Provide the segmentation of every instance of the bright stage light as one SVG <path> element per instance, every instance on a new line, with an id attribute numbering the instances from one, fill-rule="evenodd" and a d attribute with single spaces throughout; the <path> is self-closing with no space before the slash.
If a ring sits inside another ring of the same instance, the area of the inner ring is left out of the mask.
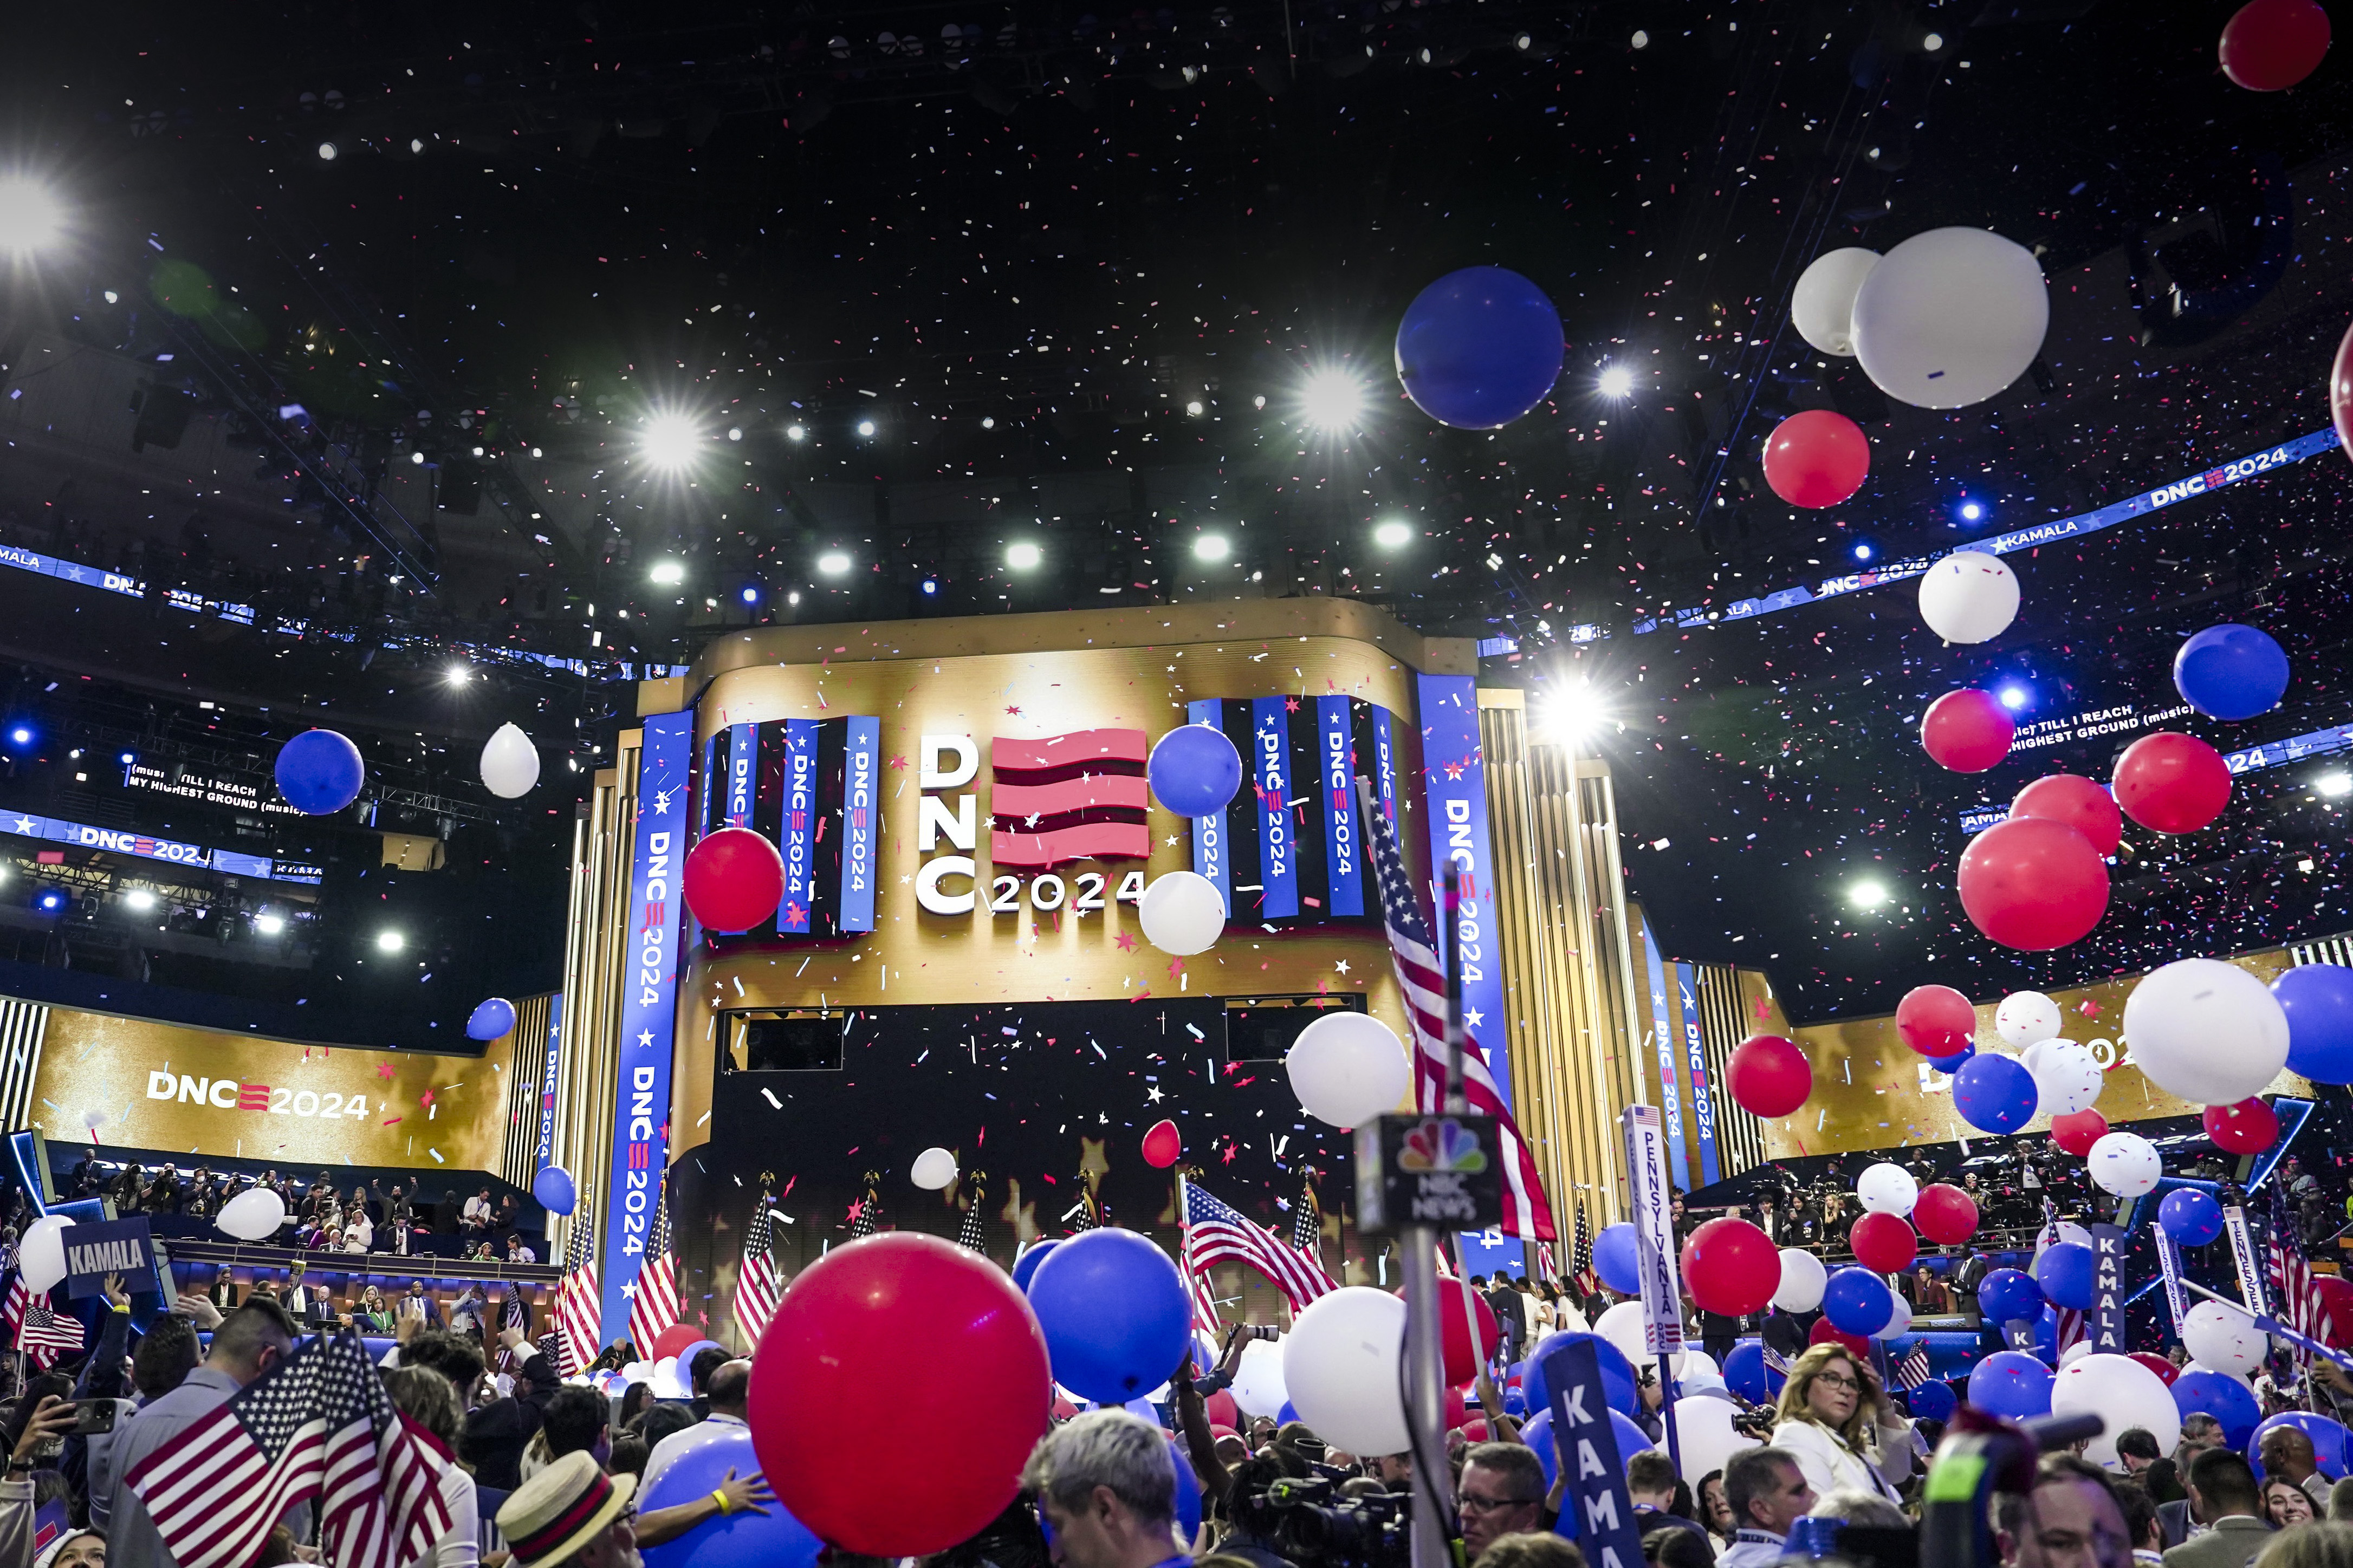
<path id="1" fill-rule="evenodd" d="M 396 930 L 387 930 L 379 932 L 375 939 L 375 946 L 381 952 L 388 954 L 400 952 L 405 947 L 405 935 Z"/>
<path id="2" fill-rule="evenodd" d="M 1006 563 L 1009 568 L 1018 571 L 1027 571 L 1038 567 L 1042 560 L 1042 550 L 1035 542 L 1020 542 L 1008 546 L 1006 552 Z"/>
<path id="3" fill-rule="evenodd" d="M 807 433 L 805 427 L 798 424 L 787 425 L 785 432 L 788 439 L 797 443 L 804 441 Z"/>
<path id="4" fill-rule="evenodd" d="M 22 176 L 0 180 L 0 249 L 24 256 L 47 247 L 57 241 L 63 229 L 62 207 L 47 185 Z"/>
<path id="5" fill-rule="evenodd" d="M 276 936 L 283 933 L 286 928 L 286 921 L 282 916 L 273 913 L 263 913 L 254 918 L 253 928 L 258 934 L 265 936 Z"/>
<path id="6" fill-rule="evenodd" d="M 673 586 L 682 583 L 685 574 L 683 564 L 674 560 L 665 560 L 656 563 L 649 571 L 649 580 L 658 585 Z"/>
<path id="7" fill-rule="evenodd" d="M 2316 792 L 2325 797 L 2333 798 L 2341 797 L 2353 791 L 2353 775 L 2339 772 L 2324 775 L 2316 782 Z"/>
<path id="8" fill-rule="evenodd" d="M 1849 890 L 1849 900 L 1859 908 L 1867 910 L 1878 908 L 1888 900 L 1888 893 L 1884 886 L 1875 881 L 1866 880 L 1853 884 Z"/>
<path id="9" fill-rule="evenodd" d="M 9 730 L 8 738 L 14 745 L 22 746 L 30 745 L 36 737 L 35 732 L 30 727 L 20 724 Z"/>
<path id="10" fill-rule="evenodd" d="M 1334 368 L 1315 372 L 1307 376 L 1301 392 L 1301 411 L 1310 424 L 1324 430 L 1335 431 L 1350 428 L 1360 421 L 1367 406 L 1367 391 L 1360 379 L 1348 371 Z"/>
<path id="11" fill-rule="evenodd" d="M 702 434 L 692 420 L 682 415 L 662 414 L 649 418 L 639 442 L 639 454 L 650 464 L 658 468 L 679 469 L 693 463 L 702 444 Z"/>
<path id="12" fill-rule="evenodd" d="M 1622 399 L 1631 395 L 1635 385 L 1634 372 L 1627 366 L 1615 364 L 1605 367 L 1599 378 L 1599 390 L 1603 396 L 1614 399 Z"/>
<path id="13" fill-rule="evenodd" d="M 1374 541 L 1381 548 L 1394 550 L 1407 545 L 1413 537 L 1413 530 L 1410 524 L 1401 521 L 1392 520 L 1381 523 L 1375 529 Z"/>
<path id="14" fill-rule="evenodd" d="M 985 416 L 980 422 L 980 427 L 985 430 L 993 430 L 996 423 L 993 416 Z"/>
<path id="15" fill-rule="evenodd" d="M 848 573 L 851 565 L 851 559 L 845 552 L 834 551 L 819 554 L 816 563 L 818 572 L 828 576 L 839 576 Z"/>
<path id="16" fill-rule="evenodd" d="M 125 895 L 124 902 L 131 910 L 142 913 L 152 911 L 157 905 L 157 896 L 151 890 L 144 889 L 133 889 Z"/>
<path id="17" fill-rule="evenodd" d="M 926 596 L 935 596 L 938 591 L 938 584 L 936 581 L 927 578 L 921 583 L 921 592 Z"/>
<path id="18" fill-rule="evenodd" d="M 1606 705 L 1587 685 L 1580 683 L 1554 695 L 1540 710 L 1538 720 L 1539 730 L 1546 739 L 1556 744 L 1575 745 L 1604 723 L 1609 716 Z"/>
<path id="19" fill-rule="evenodd" d="M 1874 553 L 1873 547 L 1867 543 L 1857 543 L 1853 548 L 1852 552 L 1855 559 L 1859 561 L 1867 562 L 1873 559 Z"/>
<path id="20" fill-rule="evenodd" d="M 861 420 L 856 427 L 858 435 L 862 437 L 871 437 L 876 434 L 877 426 L 873 420 Z"/>
<path id="21" fill-rule="evenodd" d="M 1984 507 L 1975 500 L 1967 500 L 1962 503 L 1958 510 L 1960 517 L 1965 521 L 1978 521 L 1984 514 Z"/>
<path id="22" fill-rule="evenodd" d="M 1189 416 L 1199 417 L 1205 411 L 1203 402 L 1197 400 L 1188 401 L 1186 406 L 1186 412 Z"/>
<path id="23" fill-rule="evenodd" d="M 740 597 L 745 605 L 756 605 L 760 597 L 760 590 L 756 585 L 747 584 L 740 590 Z"/>
<path id="24" fill-rule="evenodd" d="M 463 686 L 470 680 L 472 674 L 470 667 L 462 664 L 453 664 L 445 670 L 444 681 L 452 686 Z"/>
<path id="25" fill-rule="evenodd" d="M 318 145 L 317 154 L 322 163 L 332 163 L 339 157 L 339 150 L 337 144 L 331 141 L 323 141 Z"/>
<path id="26" fill-rule="evenodd" d="M 1198 559 L 1207 562 L 1220 562 L 1229 558 L 1231 548 L 1229 541 L 1222 534 L 1206 533 L 1198 537 L 1193 545 L 1193 552 Z"/>
<path id="27" fill-rule="evenodd" d="M 2024 689 L 2017 686 L 2006 686 L 1999 692 L 1999 700 L 2005 709 L 2015 710 L 2024 707 L 2028 700 L 2028 693 Z"/>

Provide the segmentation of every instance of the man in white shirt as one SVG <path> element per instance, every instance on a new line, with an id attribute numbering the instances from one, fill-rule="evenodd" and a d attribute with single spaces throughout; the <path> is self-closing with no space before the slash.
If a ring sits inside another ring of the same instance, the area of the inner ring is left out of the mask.
<path id="1" fill-rule="evenodd" d="M 476 1195 L 466 1200 L 461 1212 L 461 1224 L 468 1231 L 481 1231 L 491 1224 L 492 1213 L 489 1188 L 483 1188 Z"/>
<path id="2" fill-rule="evenodd" d="M 711 1375 L 708 1386 L 709 1416 L 706 1421 L 663 1436 L 649 1452 L 643 1474 L 642 1486 L 649 1489 L 665 1468 L 686 1454 L 713 1439 L 724 1426 L 747 1428 L 748 1389 L 751 1361 L 740 1359 L 727 1362 Z"/>
<path id="3" fill-rule="evenodd" d="M 1807 1514 L 1817 1500 L 1795 1458 L 1782 1449 L 1764 1447 L 1745 1450 L 1734 1456 L 1725 1468 L 1724 1486 L 1736 1525 L 1735 1542 L 1717 1558 L 1718 1568 L 1769 1568 L 1784 1556 L 1784 1539 L 1793 1521 Z"/>

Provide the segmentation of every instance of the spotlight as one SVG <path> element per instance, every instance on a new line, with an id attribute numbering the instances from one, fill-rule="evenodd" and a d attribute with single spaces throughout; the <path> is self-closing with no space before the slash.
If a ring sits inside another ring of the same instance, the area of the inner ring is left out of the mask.
<path id="1" fill-rule="evenodd" d="M 142 913 L 152 911 L 157 905 L 157 897 L 152 890 L 144 889 L 133 889 L 126 894 L 124 900 L 127 907 L 133 911 Z"/>
<path id="2" fill-rule="evenodd" d="M 11 727 L 8 732 L 8 740 L 14 745 L 21 747 L 30 745 L 36 738 L 36 731 L 28 726 L 21 723 Z"/>
<path id="3" fill-rule="evenodd" d="M 2316 789 L 2323 797 L 2335 798 L 2341 797 L 2353 791 L 2353 775 L 2339 772 L 2324 775 L 2316 782 Z"/>
<path id="4" fill-rule="evenodd" d="M 1349 372 L 1335 368 L 1314 372 L 1306 379 L 1301 392 L 1301 409 L 1308 423 L 1326 431 L 1345 430 L 1360 421 L 1367 405 L 1366 389 L 1361 381 Z"/>
<path id="5" fill-rule="evenodd" d="M 993 430 L 996 424 L 993 416 L 984 416 L 980 422 L 980 427 L 985 430 Z"/>
<path id="6" fill-rule="evenodd" d="M 1976 521 L 1984 516 L 1984 509 L 1982 504 L 1975 500 L 1964 500 L 1958 508 L 1958 514 L 1964 521 Z"/>
<path id="7" fill-rule="evenodd" d="M 1581 683 L 1554 696 L 1539 713 L 1538 727 L 1546 739 L 1557 744 L 1573 745 L 1608 720 L 1607 709 L 1588 686 Z"/>
<path id="8" fill-rule="evenodd" d="M 673 586 L 682 583 L 685 574 L 682 563 L 674 560 L 665 560 L 656 563 L 649 571 L 649 580 L 658 585 Z"/>
<path id="9" fill-rule="evenodd" d="M 1631 395 L 1635 385 L 1634 373 L 1629 366 L 1612 364 L 1605 368 L 1599 377 L 1599 390 L 1603 396 L 1614 399 L 1622 399 Z"/>
<path id="10" fill-rule="evenodd" d="M 273 913 L 262 913 L 255 918 L 253 924 L 254 931 L 259 935 L 274 937 L 282 934 L 286 928 L 286 921 L 283 916 Z"/>
<path id="11" fill-rule="evenodd" d="M 69 902 L 68 897 L 62 890 L 53 888 L 43 889 L 35 900 L 35 907 L 42 913 L 54 916 L 63 912 Z"/>
<path id="12" fill-rule="evenodd" d="M 119 754 L 118 762 L 123 766 L 128 767 L 134 764 L 136 761 L 136 754 L 132 752 L 126 751 Z"/>
<path id="13" fill-rule="evenodd" d="M 756 605 L 760 597 L 760 589 L 755 585 L 746 584 L 740 591 L 739 596 L 745 605 Z"/>
<path id="14" fill-rule="evenodd" d="M 407 145 L 412 155 L 421 155 L 426 150 L 427 143 L 420 138 L 412 138 Z"/>
<path id="15" fill-rule="evenodd" d="M 936 581 L 932 579 L 924 579 L 921 584 L 921 591 L 926 597 L 934 596 L 938 592 L 938 584 Z"/>
<path id="16" fill-rule="evenodd" d="M 796 443 L 803 441 L 806 437 L 806 428 L 797 423 L 786 426 L 786 434 L 788 439 Z"/>
<path id="17" fill-rule="evenodd" d="M 743 432 L 741 428 L 731 426 L 726 433 L 727 439 L 732 442 L 740 442 L 743 438 Z"/>
<path id="18" fill-rule="evenodd" d="M 61 205 L 47 187 L 32 179 L 20 176 L 0 181 L 0 249 L 23 256 L 46 248 L 56 242 L 64 227 Z"/>
<path id="19" fill-rule="evenodd" d="M 1199 400 L 1189 400 L 1186 405 L 1186 412 L 1188 416 L 1198 417 L 1204 413 L 1204 404 Z"/>
<path id="20" fill-rule="evenodd" d="M 1198 537 L 1193 545 L 1193 552 L 1198 559 L 1213 563 L 1226 560 L 1230 554 L 1230 543 L 1222 534 L 1206 533 Z"/>
<path id="21" fill-rule="evenodd" d="M 1857 542 L 1852 548 L 1852 554 L 1858 562 L 1868 562 L 1874 558 L 1875 552 L 1874 547 L 1867 542 Z"/>
<path id="22" fill-rule="evenodd" d="M 1020 541 L 1008 546 L 1006 552 L 1006 563 L 1008 568 L 1018 571 L 1029 571 L 1039 565 L 1042 560 L 1042 551 L 1037 543 Z"/>
<path id="23" fill-rule="evenodd" d="M 658 468 L 676 469 L 688 466 L 694 460 L 702 438 L 693 421 L 681 414 L 657 415 L 649 421 L 639 442 L 639 451 L 649 463 Z"/>
<path id="24" fill-rule="evenodd" d="M 1939 52 L 1946 42 L 1940 33 L 1929 32 L 1924 37 L 1922 41 L 1924 51 L 1930 53 Z"/>
<path id="25" fill-rule="evenodd" d="M 1630 47 L 1635 50 L 1641 50 L 1647 47 L 1651 40 L 1647 31 L 1637 28 L 1630 37 Z"/>
<path id="26" fill-rule="evenodd" d="M 471 679 L 472 672 L 469 666 L 462 664 L 452 664 L 446 668 L 444 677 L 446 683 L 453 687 L 466 685 Z"/>
<path id="27" fill-rule="evenodd" d="M 1883 885 L 1875 881 L 1864 880 L 1854 884 L 1850 888 L 1848 895 L 1850 901 L 1859 908 L 1867 910 L 1878 908 L 1887 900 L 1888 893 Z"/>
<path id="28" fill-rule="evenodd" d="M 396 930 L 385 930 L 376 935 L 375 943 L 378 951 L 388 954 L 400 952 L 405 947 L 405 935 Z"/>
<path id="29" fill-rule="evenodd" d="M 856 427 L 857 433 L 860 437 L 871 437 L 876 434 L 877 426 L 873 420 L 860 420 Z"/>
<path id="30" fill-rule="evenodd" d="M 320 142 L 317 149 L 317 155 L 322 163 L 332 163 L 339 157 L 339 150 L 336 143 L 331 141 Z"/>
<path id="31" fill-rule="evenodd" d="M 1401 521 L 1392 520 L 1379 524 L 1374 531 L 1374 542 L 1381 548 L 1393 550 L 1403 547 L 1410 542 L 1413 536 L 1413 531 L 1410 525 Z"/>
<path id="32" fill-rule="evenodd" d="M 839 576 L 848 573 L 851 565 L 850 557 L 845 552 L 832 551 L 818 555 L 816 563 L 817 569 L 822 574 L 828 576 Z"/>
<path id="33" fill-rule="evenodd" d="M 2029 700 L 2029 695 L 2025 689 L 2013 685 L 2002 688 L 1999 694 L 1999 700 L 2004 708 L 2015 710 L 2025 706 Z"/>

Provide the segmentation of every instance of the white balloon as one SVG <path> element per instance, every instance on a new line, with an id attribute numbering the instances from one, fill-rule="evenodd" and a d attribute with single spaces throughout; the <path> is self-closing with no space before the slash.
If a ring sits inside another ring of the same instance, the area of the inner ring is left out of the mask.
<path id="1" fill-rule="evenodd" d="M 1787 1312 L 1799 1313 L 1818 1310 L 1827 1284 L 1827 1268 L 1815 1254 L 1799 1247 L 1780 1248 L 1781 1271 L 1778 1285 L 1771 1300 L 1771 1306 Z"/>
<path id="2" fill-rule="evenodd" d="M 2142 979 L 2126 999 L 2123 1025 L 2129 1058 L 2159 1089 L 2200 1105 L 2232 1104 L 2261 1092 L 2286 1064 L 2288 1025 L 2280 1005 L 2261 980 L 2232 963 L 2194 957 L 2164 965 Z"/>
<path id="3" fill-rule="evenodd" d="M 1979 403 L 2000 393 L 2019 378 L 2040 353 L 2049 322 L 2048 290 L 2040 264 L 2025 247 L 1980 228 L 1950 227 L 1926 231 L 1895 246 L 1860 280 L 1852 317 L 1854 352 L 1870 380 L 1889 396 L 1917 407 L 1949 410 Z"/>
<path id="4" fill-rule="evenodd" d="M 625 1382 L 635 1383 L 642 1382 L 650 1383 L 653 1370 L 652 1365 L 641 1360 L 628 1363 L 621 1370 Z"/>
<path id="5" fill-rule="evenodd" d="M 680 1375 L 677 1360 L 675 1356 L 667 1356 L 655 1361 L 651 1370 L 651 1381 L 653 1391 L 658 1397 L 679 1398 L 690 1396 L 690 1391 Z"/>
<path id="6" fill-rule="evenodd" d="M 1996 1009 L 1995 1026 L 1999 1037 L 2012 1048 L 2021 1050 L 2059 1035 L 2063 1023 L 2059 1005 L 2045 994 L 2023 990 L 2005 997 Z"/>
<path id="7" fill-rule="evenodd" d="M 1822 254 L 1808 266 L 1796 285 L 1791 304 L 1792 324 L 1808 343 L 1823 353 L 1841 357 L 1853 356 L 1852 321 L 1856 294 L 1881 258 L 1878 253 L 1862 247 L 1845 247 Z"/>
<path id="8" fill-rule="evenodd" d="M 1401 1453 L 1411 1442 L 1398 1375 L 1407 1317 L 1406 1302 L 1386 1291 L 1360 1285 L 1326 1292 L 1301 1312 L 1282 1342 L 1282 1378 L 1299 1417 L 1330 1446 L 1360 1454 Z"/>
<path id="9" fill-rule="evenodd" d="M 1891 1342 L 1910 1333 L 1913 1316 L 1911 1305 L 1901 1293 L 1894 1293 L 1894 1310 L 1888 1323 L 1871 1337 Z"/>
<path id="10" fill-rule="evenodd" d="M 1196 872 L 1180 870 L 1165 873 L 1148 884 L 1139 902 L 1138 919 L 1146 939 L 1162 951 L 1175 956 L 1187 956 L 1208 950 L 1222 933 L 1228 914 L 1215 883 Z"/>
<path id="11" fill-rule="evenodd" d="M 2088 1354 L 2061 1368 L 2051 1388 L 2052 1415 L 2096 1414 L 2103 1417 L 2105 1430 L 2086 1447 L 2085 1458 L 2112 1471 L 2123 1468 L 2116 1448 L 2116 1435 L 2137 1426 L 2154 1435 L 2160 1452 L 2170 1452 L 2179 1439 L 2179 1411 L 2167 1384 L 2155 1372 L 2126 1355 L 2105 1352 Z"/>
<path id="12" fill-rule="evenodd" d="M 2147 1139 L 2130 1132 L 2112 1131 L 2096 1140 L 2086 1158 L 2089 1178 L 2103 1190 L 2120 1196 L 2138 1196 L 2154 1189 L 2162 1175 L 2162 1161 L 2155 1146 Z"/>
<path id="13" fill-rule="evenodd" d="M 1978 550 L 1958 550 L 1940 560 L 1922 575 L 1917 592 L 1919 611 L 1929 628 L 1949 644 L 1978 644 L 1998 636 L 2012 623 L 2020 605 L 2020 585 L 2010 568 L 1998 557 Z"/>
<path id="14" fill-rule="evenodd" d="M 26 1229 L 19 1246 L 18 1266 L 27 1289 L 37 1293 L 47 1291 L 66 1277 L 67 1271 L 62 1233 L 75 1223 L 69 1216 L 50 1214 L 37 1220 Z"/>
<path id="15" fill-rule="evenodd" d="M 2086 1227 L 2075 1222 L 2060 1220 L 2046 1225 L 2039 1231 L 2032 1260 L 2038 1263 L 2043 1252 L 2055 1243 L 2063 1242 L 2089 1247 L 2093 1245 L 2091 1235 Z"/>
<path id="16" fill-rule="evenodd" d="M 1684 1377 L 1716 1375 L 1720 1377 L 1721 1368 L 1713 1357 L 1703 1350 L 1687 1349 L 1683 1353 Z"/>
<path id="17" fill-rule="evenodd" d="M 1299 1033 L 1284 1059 L 1290 1083 L 1303 1108 L 1313 1117 L 1342 1129 L 1352 1129 L 1397 1108 L 1411 1084 L 1411 1068 L 1400 1039 L 1388 1025 L 1368 1014 L 1336 1009 L 1318 1017 Z"/>
<path id="18" fill-rule="evenodd" d="M 1880 1162 L 1866 1168 L 1856 1181 L 1855 1193 L 1862 1207 L 1870 1212 L 1908 1215 L 1915 1205 L 1918 1194 L 1916 1179 L 1899 1166 L 1888 1162 Z"/>
<path id="19" fill-rule="evenodd" d="M 1734 1427 L 1736 1406 L 1718 1399 L 1698 1398 L 1677 1401 L 1672 1408 L 1683 1479 L 1695 1488 L 1700 1479 L 1712 1471 L 1722 1469 L 1732 1456 L 1745 1449 L 1762 1447 L 1758 1440 L 1742 1436 Z"/>
<path id="20" fill-rule="evenodd" d="M 1729 1399 L 1729 1391 L 1721 1375 L 1714 1373 L 1687 1373 L 1676 1380 L 1676 1392 L 1678 1398 L 1721 1394 Z"/>
<path id="21" fill-rule="evenodd" d="M 1593 1331 L 1609 1342 L 1636 1368 L 1654 1367 L 1659 1358 L 1645 1347 L 1645 1328 L 1648 1321 L 1640 1298 L 1619 1302 L 1604 1311 L 1595 1322 Z M 1670 1359 L 1670 1375 L 1680 1376 L 1688 1359 L 1684 1352 L 1678 1352 Z"/>
<path id="22" fill-rule="evenodd" d="M 1275 1416 L 1288 1400 L 1283 1370 L 1283 1353 L 1279 1342 L 1252 1341 L 1242 1350 L 1229 1390 L 1238 1406 L 1250 1416 Z"/>
<path id="23" fill-rule="evenodd" d="M 2089 1354 L 2094 1353 L 2094 1347 L 2090 1340 L 2077 1342 L 2061 1352 L 2058 1365 L 2063 1368 Z"/>
<path id="24" fill-rule="evenodd" d="M 932 1146 L 919 1153 L 910 1168 L 910 1179 L 916 1187 L 933 1191 L 944 1190 L 955 1181 L 959 1170 L 954 1153 L 944 1148 Z"/>
<path id="25" fill-rule="evenodd" d="M 2184 1316 L 2180 1331 L 2181 1342 L 2195 1362 L 2211 1369 L 2239 1374 L 2249 1373 L 2262 1363 L 2266 1351 L 2265 1336 L 2246 1312 L 2217 1301 L 2201 1300 Z"/>
<path id="26" fill-rule="evenodd" d="M 273 1190 L 257 1186 L 237 1194 L 222 1206 L 216 1217 L 216 1226 L 237 1239 L 258 1242 L 270 1237 L 282 1225 L 286 1217 L 285 1201 Z"/>
<path id="27" fill-rule="evenodd" d="M 480 754 L 479 769 L 483 784 L 494 795 L 510 800 L 528 794 L 536 784 L 540 773 L 540 760 L 536 750 L 524 731 L 512 722 L 503 723 L 487 742 Z"/>
<path id="28" fill-rule="evenodd" d="M 2088 1047 L 2076 1042 L 2053 1038 L 2031 1046 L 2023 1060 L 2037 1086 L 2039 1112 L 2052 1115 L 2073 1114 L 2092 1108 L 2099 1098 L 2106 1079 Z"/>

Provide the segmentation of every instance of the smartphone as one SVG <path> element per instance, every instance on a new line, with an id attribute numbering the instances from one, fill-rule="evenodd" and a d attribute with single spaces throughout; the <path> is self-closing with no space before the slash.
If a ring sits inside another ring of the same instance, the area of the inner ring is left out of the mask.
<path id="1" fill-rule="evenodd" d="M 79 1401 L 76 1405 L 76 1418 L 71 1431 L 73 1435 L 86 1436 L 111 1432 L 114 1429 L 120 1406 L 115 1400 L 109 1399 Z"/>

